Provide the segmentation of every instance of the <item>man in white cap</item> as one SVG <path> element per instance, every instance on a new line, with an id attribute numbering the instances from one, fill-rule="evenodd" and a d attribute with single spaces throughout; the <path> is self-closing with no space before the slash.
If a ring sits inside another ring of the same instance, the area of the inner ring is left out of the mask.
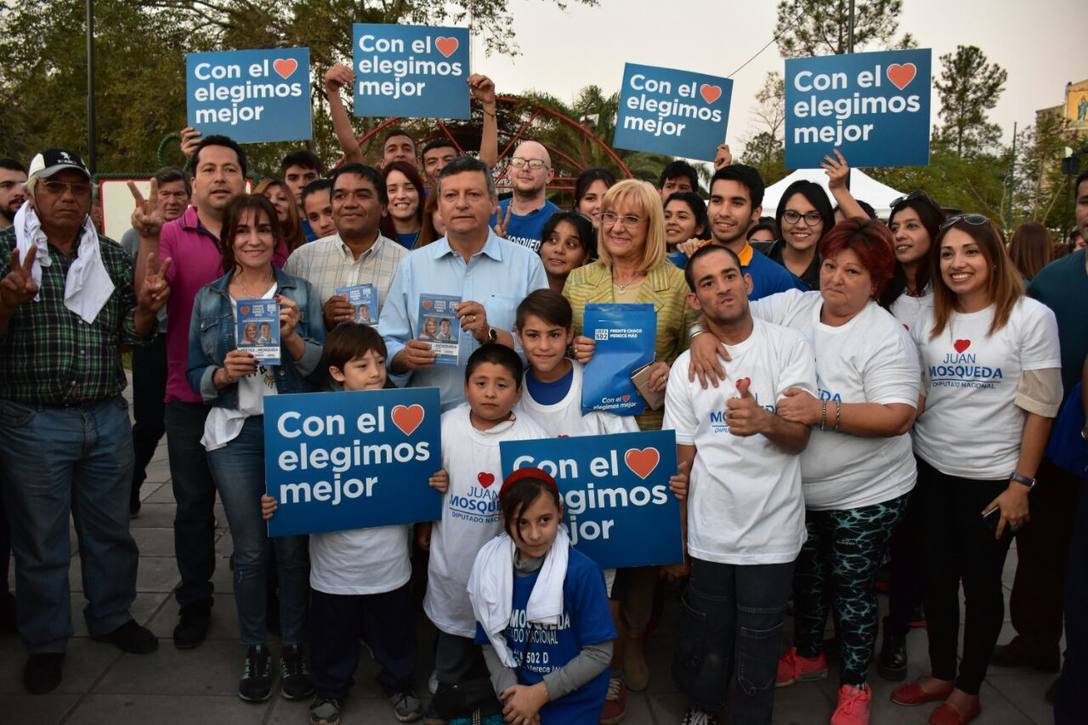
<path id="1" fill-rule="evenodd" d="M 19 209 L 12 227 L 0 232 L 0 375 L 0 470 L 16 565 L 18 629 L 30 655 L 22 673 L 25 688 L 35 694 L 50 692 L 60 684 L 67 640 L 72 634 L 68 572 L 70 560 L 68 521 L 70 511 L 76 519 L 87 606 L 84 611 L 91 637 L 133 653 L 150 653 L 158 647 L 156 636 L 133 620 L 129 610 L 134 599 L 138 552 L 128 528 L 128 502 L 133 454 L 126 401 L 120 396 L 126 384 L 120 353 L 121 344 L 145 344 L 155 333 L 157 312 L 166 302 L 170 292 L 157 263 L 151 259 L 140 295 L 134 293 L 132 263 L 119 245 L 97 234 L 90 220 L 91 177 L 79 155 L 64 149 L 48 149 L 32 159 L 27 187 L 29 203 Z"/>

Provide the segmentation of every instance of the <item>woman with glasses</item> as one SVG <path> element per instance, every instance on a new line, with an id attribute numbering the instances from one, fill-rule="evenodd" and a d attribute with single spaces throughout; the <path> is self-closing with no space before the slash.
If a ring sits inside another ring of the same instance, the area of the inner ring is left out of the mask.
<path id="1" fill-rule="evenodd" d="M 572 305 L 574 333 L 573 351 L 577 360 L 585 365 L 592 358 L 596 342 L 583 334 L 584 307 L 589 303 L 651 303 L 656 311 L 655 362 L 651 368 L 649 386 L 655 390 L 664 391 L 671 364 L 688 345 L 687 331 L 693 320 L 693 312 L 686 302 L 687 288 L 683 272 L 667 261 L 662 202 L 656 189 L 646 181 L 624 180 L 611 187 L 602 200 L 598 260 L 569 273 L 563 292 Z M 613 661 L 624 670 L 622 684 L 617 673 L 612 677 L 604 713 L 609 720 L 622 715 L 623 685 L 639 692 L 648 686 L 649 674 L 644 652 L 643 638 L 651 616 L 659 567 L 645 567 L 618 571 L 613 595 L 620 599 L 626 634 L 618 639 Z M 663 411 L 648 410 L 636 418 L 641 430 L 661 430 Z"/>
<path id="2" fill-rule="evenodd" d="M 819 289 L 821 259 L 818 254 L 818 245 L 825 232 L 830 230 L 834 224 L 833 209 L 822 187 L 817 183 L 806 180 L 799 180 L 790 185 L 783 194 L 775 215 L 775 222 L 780 230 L 781 238 L 771 246 L 767 256 L 783 266 L 800 279 L 811 289 Z"/>
<path id="3" fill-rule="evenodd" d="M 925 600 L 931 674 L 894 690 L 891 701 L 906 706 L 944 700 L 929 718 L 934 725 L 968 723 L 980 714 L 979 692 L 1002 625 L 1004 609 L 1001 575 L 1012 534 L 1029 521 L 1029 496 L 1052 422 L 1062 400 L 1061 365 L 1055 316 L 1045 305 L 1024 296 L 1021 277 L 1008 258 L 1000 232 L 985 216 L 970 214 L 951 217 L 942 224 L 933 245 L 938 249 L 930 269 L 934 303 L 911 333 L 920 350 L 925 406 L 915 425 L 914 449 L 918 458 L 919 478 L 916 493 L 924 528 Z M 961 583 L 965 594 L 962 658 L 957 665 Z"/>

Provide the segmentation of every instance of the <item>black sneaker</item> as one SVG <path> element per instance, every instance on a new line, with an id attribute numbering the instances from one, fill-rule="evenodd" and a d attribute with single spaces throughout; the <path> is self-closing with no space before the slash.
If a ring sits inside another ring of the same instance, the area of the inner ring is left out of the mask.
<path id="1" fill-rule="evenodd" d="M 108 634 L 93 636 L 96 641 L 112 643 L 124 652 L 136 654 L 148 654 L 158 650 L 158 640 L 152 632 L 138 624 L 134 619 L 130 619 L 122 625 Z"/>
<path id="2" fill-rule="evenodd" d="M 38 653 L 30 655 L 23 669 L 23 685 L 30 694 L 45 694 L 55 689 L 61 683 L 65 653 Z"/>
<path id="3" fill-rule="evenodd" d="M 336 698 L 331 698 L 317 697 L 310 706 L 310 719 L 311 725 L 339 725 L 343 706 L 343 700 Z"/>
<path id="4" fill-rule="evenodd" d="M 179 649 L 191 649 L 197 647 L 206 639 L 210 624 L 210 617 L 211 603 L 202 602 L 185 606 L 180 610 L 179 621 L 173 632 L 173 639 L 175 647 Z"/>
<path id="5" fill-rule="evenodd" d="M 243 672 L 239 684 L 238 695 L 244 702 L 264 702 L 270 697 L 273 680 L 270 654 L 266 645 L 252 645 L 247 648 L 246 656 L 243 665 Z"/>
<path id="6" fill-rule="evenodd" d="M 310 697 L 314 692 L 314 688 L 311 675 L 308 666 L 307 658 L 302 645 L 284 645 L 280 662 L 281 682 L 281 695 L 288 700 L 296 700 Z"/>

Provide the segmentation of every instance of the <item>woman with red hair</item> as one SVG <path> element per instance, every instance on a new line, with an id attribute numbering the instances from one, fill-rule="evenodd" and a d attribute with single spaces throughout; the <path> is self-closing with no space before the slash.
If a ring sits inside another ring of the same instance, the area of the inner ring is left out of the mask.
<path id="1" fill-rule="evenodd" d="M 831 602 L 839 629 L 842 662 L 838 706 L 831 720 L 834 725 L 868 723 L 871 693 L 865 681 L 877 631 L 875 576 L 889 539 L 904 510 L 917 476 L 909 431 L 914 420 L 920 385 L 920 373 L 916 348 L 900 323 L 876 301 L 894 273 L 895 260 L 892 235 L 885 225 L 873 220 L 849 219 L 834 226 L 820 241 L 820 292 L 787 291 L 750 303 L 754 316 L 799 330 L 810 342 L 815 352 L 819 399 L 799 390 L 788 390 L 777 411 L 783 418 L 814 427 L 807 448 L 800 454 L 808 537 L 796 562 L 794 575 L 795 643 L 778 664 L 777 686 L 827 677 L 828 665 L 823 649 L 824 626 Z"/>

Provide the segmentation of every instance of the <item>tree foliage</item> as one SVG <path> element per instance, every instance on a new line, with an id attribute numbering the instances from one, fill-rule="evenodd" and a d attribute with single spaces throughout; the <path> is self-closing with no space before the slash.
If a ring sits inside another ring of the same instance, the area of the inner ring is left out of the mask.
<path id="1" fill-rule="evenodd" d="M 778 5 L 775 35 L 781 55 L 787 58 L 848 53 L 849 0 L 782 0 Z M 896 39 L 903 0 L 855 0 L 854 47 L 856 52 L 869 48 L 882 49 L 915 47 L 914 39 L 908 33 Z"/>
<path id="2" fill-rule="evenodd" d="M 977 154 L 992 148 L 1000 141 L 1001 127 L 988 121 L 987 112 L 995 107 L 1004 88 L 1008 73 L 996 63 L 990 63 L 982 50 L 972 45 L 967 46 L 959 45 L 954 53 L 943 54 L 940 58 L 942 68 L 940 77 L 933 81 L 941 102 L 940 116 L 942 122 L 937 131 L 938 138 L 947 143 L 961 155 Z"/>

